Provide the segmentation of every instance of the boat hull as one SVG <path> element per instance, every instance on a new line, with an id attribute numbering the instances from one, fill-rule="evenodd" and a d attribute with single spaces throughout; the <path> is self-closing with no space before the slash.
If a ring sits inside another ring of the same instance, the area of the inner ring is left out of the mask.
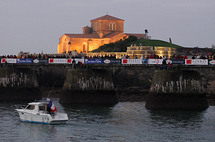
<path id="1" fill-rule="evenodd" d="M 21 121 L 26 122 L 34 123 L 49 124 L 61 124 L 66 123 L 67 120 L 68 122 L 68 118 L 67 114 L 63 113 L 56 113 L 52 115 L 51 115 L 47 113 L 36 113 L 26 112 L 26 111 L 21 109 L 17 109 L 17 111 L 19 115 Z"/>

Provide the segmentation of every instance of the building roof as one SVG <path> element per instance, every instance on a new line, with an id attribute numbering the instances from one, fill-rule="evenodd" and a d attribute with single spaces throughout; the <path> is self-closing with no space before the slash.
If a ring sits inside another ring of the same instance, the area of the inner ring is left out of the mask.
<path id="1" fill-rule="evenodd" d="M 85 28 L 91 28 L 91 27 L 87 25 L 88 26 L 82 27 Z"/>
<path id="2" fill-rule="evenodd" d="M 129 36 L 135 36 L 139 39 L 142 38 L 146 38 L 146 35 L 145 34 L 141 34 L 129 33 L 123 33 Z"/>
<path id="3" fill-rule="evenodd" d="M 71 38 L 101 38 L 96 34 L 64 34 Z M 145 34 L 141 34 L 129 33 L 124 33 L 125 35 L 130 36 L 136 36 L 138 39 L 142 38 L 146 38 L 146 35 Z M 119 34 L 121 34 L 121 32 L 112 32 L 114 33 L 110 33 L 104 36 L 103 38 L 111 38 Z"/>
<path id="4" fill-rule="evenodd" d="M 125 21 L 123 19 L 119 19 L 119 18 L 108 15 L 104 15 L 104 16 L 94 19 L 90 20 L 92 21 L 99 20 L 110 20 L 121 21 Z"/>
<path id="5" fill-rule="evenodd" d="M 122 34 L 124 33 L 118 32 L 112 32 L 114 33 L 110 33 L 104 36 L 103 38 L 111 38 L 117 35 Z"/>
<path id="6" fill-rule="evenodd" d="M 95 34 L 64 34 L 70 37 L 71 38 L 99 38 L 99 36 Z"/>

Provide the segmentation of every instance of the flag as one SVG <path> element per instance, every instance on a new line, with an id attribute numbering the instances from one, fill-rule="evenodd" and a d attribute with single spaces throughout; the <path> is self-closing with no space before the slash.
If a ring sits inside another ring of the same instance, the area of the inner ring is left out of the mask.
<path id="1" fill-rule="evenodd" d="M 57 112 L 57 108 L 56 107 L 48 97 L 47 100 L 49 102 L 48 106 L 51 110 L 51 112 Z"/>

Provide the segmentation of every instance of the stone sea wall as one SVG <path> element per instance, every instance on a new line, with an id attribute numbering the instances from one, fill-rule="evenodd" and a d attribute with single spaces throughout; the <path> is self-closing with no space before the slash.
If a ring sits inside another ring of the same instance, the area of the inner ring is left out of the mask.
<path id="1" fill-rule="evenodd" d="M 92 104 L 90 103 L 99 104 L 114 104 L 118 102 L 117 97 L 114 90 L 114 85 L 112 79 L 111 73 L 107 70 L 103 69 L 86 69 L 88 70 L 82 69 L 69 69 L 66 76 L 66 79 L 63 86 L 63 92 L 61 96 L 60 97 L 60 102 L 63 103 L 87 103 Z"/>
<path id="2" fill-rule="evenodd" d="M 166 95 L 169 98 L 178 96 L 180 101 L 184 95 L 184 98 L 197 94 L 201 97 L 209 94 L 213 98 L 215 90 L 215 68 L 211 67 L 202 67 L 180 66 L 171 71 L 163 71 L 159 70 L 159 66 L 131 66 L 115 65 L 111 66 L 99 65 L 88 65 L 81 68 L 72 69 L 70 65 L 45 65 L 14 65 L 3 68 L 0 68 L 0 99 L 2 100 L 19 98 L 20 99 L 32 98 L 30 99 L 45 97 L 59 97 L 61 103 L 87 103 L 114 104 L 123 101 L 143 101 L 147 99 L 146 95 L 151 94 L 151 98 L 155 95 L 165 98 Z M 168 102 L 173 101 L 170 98 Z"/>
<path id="3" fill-rule="evenodd" d="M 30 69 L 26 69 L 8 68 L 0 68 L 0 100 L 4 100 L 2 101 L 9 100 L 32 100 L 41 98 L 40 93 L 39 85 L 37 79 L 36 75 L 34 71 Z"/>
<path id="4" fill-rule="evenodd" d="M 151 109 L 166 109 L 191 110 L 203 110 L 207 108 L 208 104 L 206 96 L 207 82 L 205 82 L 203 78 L 200 74 L 199 72 L 191 70 L 166 71 L 159 70 L 159 72 L 157 69 L 154 76 L 152 85 L 151 85 L 149 94 L 146 97 L 146 108 Z"/>
<path id="5" fill-rule="evenodd" d="M 167 71 L 157 70 L 154 76 L 154 79 L 150 89 L 150 93 L 189 93 L 205 93 L 206 91 L 206 87 L 207 83 L 204 81 L 202 79 L 199 72 L 195 71 L 172 71 Z"/>

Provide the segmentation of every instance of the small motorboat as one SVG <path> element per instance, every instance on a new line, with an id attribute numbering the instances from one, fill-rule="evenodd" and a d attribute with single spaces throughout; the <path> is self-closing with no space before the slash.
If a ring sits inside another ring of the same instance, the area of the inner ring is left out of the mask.
<path id="1" fill-rule="evenodd" d="M 15 109 L 18 113 L 21 120 L 21 121 L 28 122 L 36 123 L 49 124 L 61 124 L 66 122 L 67 120 L 68 122 L 68 117 L 66 113 L 53 112 L 49 111 L 48 110 L 49 102 L 30 102 L 32 103 L 28 103 L 28 104 L 25 108 L 19 109 Z"/>

